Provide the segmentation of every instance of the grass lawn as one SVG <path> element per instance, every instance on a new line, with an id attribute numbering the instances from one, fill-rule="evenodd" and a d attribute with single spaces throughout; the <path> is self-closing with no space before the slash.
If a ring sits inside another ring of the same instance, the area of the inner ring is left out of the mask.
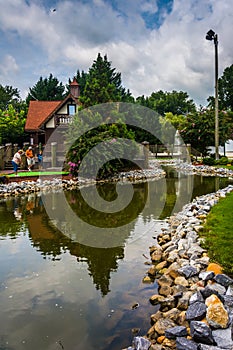
<path id="1" fill-rule="evenodd" d="M 226 197 L 219 200 L 218 204 L 214 206 L 208 216 L 203 230 L 200 234 L 205 240 L 204 246 L 208 251 L 209 256 L 214 261 L 220 264 L 223 268 L 225 273 L 233 276 L 233 231 L 232 227 L 233 219 L 232 215 L 233 211 L 233 193 L 229 193 Z"/>
<path id="2" fill-rule="evenodd" d="M 19 170 L 18 175 L 20 177 L 28 177 L 32 176 L 49 175 L 68 175 L 69 173 L 70 172 L 62 171 L 30 171 L 32 172 L 27 171 L 21 172 Z M 10 177 L 15 177 L 15 175 L 14 173 L 7 175 Z"/>

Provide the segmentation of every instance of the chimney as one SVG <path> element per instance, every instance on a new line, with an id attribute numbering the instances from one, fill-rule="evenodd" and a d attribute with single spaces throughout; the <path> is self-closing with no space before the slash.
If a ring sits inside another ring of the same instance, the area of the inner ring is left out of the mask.
<path id="1" fill-rule="evenodd" d="M 70 92 L 73 96 L 74 98 L 78 98 L 80 95 L 80 90 L 79 85 L 76 79 L 77 78 L 73 78 L 73 82 L 70 83 Z"/>

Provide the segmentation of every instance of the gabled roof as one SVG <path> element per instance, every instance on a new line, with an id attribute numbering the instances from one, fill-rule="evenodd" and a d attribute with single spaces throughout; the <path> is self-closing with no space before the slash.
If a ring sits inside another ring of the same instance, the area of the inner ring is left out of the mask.
<path id="1" fill-rule="evenodd" d="M 27 117 L 25 128 L 25 131 L 39 131 L 42 126 L 65 104 L 68 100 L 72 100 L 77 104 L 78 104 L 78 100 L 71 94 L 69 94 L 64 100 L 54 101 L 30 101 Z"/>
<path id="2" fill-rule="evenodd" d="M 26 131 L 39 131 L 39 130 L 41 126 L 53 113 L 57 108 L 63 101 L 30 101 L 27 117 L 25 128 Z"/>

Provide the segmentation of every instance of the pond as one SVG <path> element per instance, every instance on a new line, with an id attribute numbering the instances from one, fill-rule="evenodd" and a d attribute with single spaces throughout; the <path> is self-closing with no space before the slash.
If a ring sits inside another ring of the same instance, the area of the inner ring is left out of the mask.
<path id="1" fill-rule="evenodd" d="M 150 296 L 156 293 L 156 283 L 148 284 L 142 283 L 148 269 L 149 255 L 149 246 L 154 244 L 156 236 L 165 225 L 164 219 L 180 209 L 195 196 L 215 191 L 228 185 L 229 180 L 225 178 L 195 176 L 183 174 L 167 169 L 167 178 L 133 185 L 133 193 L 131 184 L 122 184 L 118 190 L 114 184 L 103 184 L 96 189 L 95 186 L 87 187 L 82 191 L 56 192 L 44 194 L 23 196 L 0 201 L 0 297 L 1 313 L 0 350 L 95 350 L 115 350 L 130 346 L 134 334 L 144 335 L 150 326 L 150 316 L 157 309 L 149 303 Z M 120 192 L 125 208 L 112 205 Z M 103 210 L 102 206 L 105 201 L 112 210 Z M 71 223 L 75 214 L 81 220 Z M 126 202 L 129 194 L 133 194 L 130 203 Z M 88 206 L 83 198 L 89 198 Z M 64 200 L 69 204 L 64 206 Z"/>

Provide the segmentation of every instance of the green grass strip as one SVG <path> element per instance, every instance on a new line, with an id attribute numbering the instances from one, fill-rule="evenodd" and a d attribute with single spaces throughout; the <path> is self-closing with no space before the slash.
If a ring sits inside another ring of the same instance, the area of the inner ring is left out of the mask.
<path id="1" fill-rule="evenodd" d="M 52 175 L 68 175 L 69 173 L 70 172 L 60 171 L 34 171 L 30 172 L 18 172 L 18 177 L 28 177 L 35 176 Z M 15 174 L 13 173 L 6 176 L 12 177 L 15 177 Z"/>
<path id="2" fill-rule="evenodd" d="M 225 198 L 221 198 L 217 204 L 212 208 L 208 216 L 204 225 L 204 228 L 200 234 L 204 240 L 204 246 L 208 251 L 209 257 L 214 261 L 220 264 L 223 268 L 225 273 L 233 276 L 233 215 L 232 217 L 233 209 L 233 192 L 230 192 Z"/>

